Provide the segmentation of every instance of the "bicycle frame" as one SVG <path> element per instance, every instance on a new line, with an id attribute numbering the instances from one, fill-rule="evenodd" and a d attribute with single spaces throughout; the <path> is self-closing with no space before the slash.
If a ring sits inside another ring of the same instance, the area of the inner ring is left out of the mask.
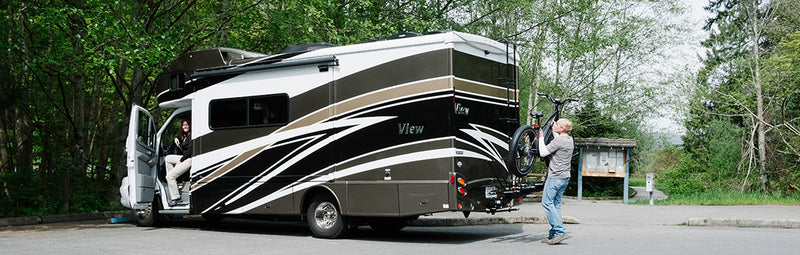
<path id="1" fill-rule="evenodd" d="M 537 93 L 537 95 L 547 98 L 554 104 L 553 112 L 545 122 L 544 126 L 541 126 L 540 118 L 545 114 L 539 111 L 529 113 L 529 115 L 535 118 L 537 123 L 534 125 L 537 129 L 527 125 L 519 127 L 515 133 L 509 146 L 508 167 L 511 172 L 518 177 L 523 177 L 530 173 L 532 166 L 539 154 L 538 141 L 538 131 L 541 130 L 546 144 L 554 139 L 552 128 L 553 123 L 560 119 L 560 114 L 562 106 L 569 102 L 574 102 L 578 101 L 577 99 L 569 98 L 563 100 L 552 97 L 548 94 L 544 93 Z"/>

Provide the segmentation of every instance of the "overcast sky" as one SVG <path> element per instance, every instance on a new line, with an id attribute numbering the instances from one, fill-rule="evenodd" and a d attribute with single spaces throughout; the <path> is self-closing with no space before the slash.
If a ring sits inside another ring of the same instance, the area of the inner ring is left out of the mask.
<path id="1" fill-rule="evenodd" d="M 671 54 L 670 61 L 664 65 L 677 70 L 686 68 L 695 75 L 701 66 L 698 55 L 704 55 L 705 50 L 699 43 L 708 37 L 708 33 L 701 28 L 709 14 L 703 8 L 709 3 L 705 0 L 680 0 L 687 8 L 686 14 L 680 18 L 691 30 L 683 44 L 674 46 Z M 663 117 L 651 120 L 647 123 L 653 131 L 680 134 L 685 134 L 685 129 L 682 125 L 681 118 L 683 118 L 682 113 L 671 107 L 665 107 L 662 111 Z M 689 93 L 685 91 L 678 94 L 685 94 Z"/>

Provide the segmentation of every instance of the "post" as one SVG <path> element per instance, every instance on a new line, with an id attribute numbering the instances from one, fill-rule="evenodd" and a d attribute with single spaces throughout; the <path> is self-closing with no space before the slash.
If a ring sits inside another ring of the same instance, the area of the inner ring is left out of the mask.
<path id="1" fill-rule="evenodd" d="M 625 170 L 624 183 L 623 202 L 628 205 L 628 199 L 629 193 L 628 188 L 629 190 L 629 166 L 630 148 L 625 148 L 626 151 L 625 156 Z"/>
<path id="2" fill-rule="evenodd" d="M 578 175 L 578 179 L 577 183 L 578 187 L 578 202 L 581 202 L 582 200 L 582 167 L 583 151 L 583 147 L 580 147 L 579 150 L 579 158 Z"/>
<path id="3" fill-rule="evenodd" d="M 649 199 L 650 205 L 654 205 L 653 201 L 654 181 L 654 173 L 647 173 L 646 176 L 646 191 L 649 192 Z"/>

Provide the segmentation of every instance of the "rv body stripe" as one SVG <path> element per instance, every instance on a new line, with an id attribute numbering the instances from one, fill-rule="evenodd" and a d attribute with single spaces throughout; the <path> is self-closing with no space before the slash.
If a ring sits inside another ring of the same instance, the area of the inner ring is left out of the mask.
<path id="1" fill-rule="evenodd" d="M 517 106 L 517 103 L 512 101 L 512 102 L 503 101 L 503 102 L 494 101 L 483 99 L 469 97 L 466 95 L 458 95 L 457 94 L 456 99 L 466 99 L 472 101 L 501 106 Z"/>
<path id="2" fill-rule="evenodd" d="M 463 139 L 455 137 L 446 137 L 410 143 L 386 148 L 362 155 L 322 169 L 310 175 L 312 177 L 331 170 L 335 167 L 339 167 L 369 156 L 406 147 L 417 146 L 421 144 L 449 140 L 454 138 L 477 149 L 483 153 L 479 153 L 461 148 L 453 148 L 433 149 L 389 157 L 377 160 L 368 160 L 356 165 L 309 180 L 296 181 L 256 201 L 247 204 L 246 206 L 230 210 L 226 213 L 233 214 L 246 212 L 260 205 L 321 183 L 343 178 L 367 171 L 387 166 L 433 159 L 460 157 L 474 158 L 487 161 L 503 162 L 502 158 L 495 148 L 496 145 L 505 148 L 509 145 L 495 136 L 480 133 L 480 131 L 486 131 L 508 138 L 500 132 L 481 125 L 471 124 L 474 130 L 462 129 L 461 131 L 469 134 L 481 144 L 477 145 Z M 239 199 L 256 188 L 252 186 L 229 201 L 230 202 Z M 273 172 L 273 174 L 260 178 L 256 184 L 265 183 L 270 179 L 276 176 L 277 172 Z M 206 212 L 215 207 L 211 206 Z M 455 153 L 456 149 L 462 153 Z"/>
<path id="3" fill-rule="evenodd" d="M 322 122 L 332 118 L 331 116 L 335 116 L 387 101 L 394 101 L 426 93 L 449 89 L 451 88 L 449 81 L 451 77 L 439 77 L 426 80 L 412 82 L 378 90 L 340 102 L 318 110 L 290 123 L 276 132 L 281 132 L 316 123 Z M 407 95 L 409 96 L 398 97 L 396 95 Z"/>
<path id="4" fill-rule="evenodd" d="M 318 141 L 328 137 L 323 135 L 315 135 L 317 136 L 306 137 L 299 140 L 295 140 L 280 144 L 275 146 L 275 148 L 296 143 L 302 143 L 302 145 L 298 147 L 272 165 L 266 168 L 266 170 L 257 176 L 254 177 L 222 199 L 220 202 L 225 201 L 228 203 L 234 202 L 250 192 L 259 186 L 259 183 L 264 183 L 293 164 L 286 162 L 304 156 L 302 152 L 306 151 L 309 154 L 314 151 L 314 147 L 319 148 L 327 144 L 328 143 Z M 213 208 L 217 204 L 210 206 Z M 315 145 L 313 144 L 316 142 L 320 142 Z M 296 157 L 293 155 L 299 155 Z M 232 196 L 232 198 L 227 199 Z"/>
<path id="5" fill-rule="evenodd" d="M 518 95 L 518 91 L 514 88 L 508 88 L 484 83 L 477 81 L 471 80 L 455 77 L 454 81 L 454 85 L 456 90 L 468 92 L 485 96 L 489 96 L 494 97 L 500 99 L 506 100 L 509 94 L 514 95 Z"/>
<path id="6" fill-rule="evenodd" d="M 203 169 L 199 170 L 192 174 L 202 174 L 208 171 L 212 171 L 213 169 L 217 169 L 225 163 L 234 158 L 235 157 L 232 157 L 225 159 L 209 166 Z M 194 175 L 191 177 L 195 177 Z"/>
<path id="7" fill-rule="evenodd" d="M 391 151 L 401 150 L 407 148 L 417 148 L 416 150 L 421 147 L 431 147 L 427 144 L 431 144 L 435 147 L 425 151 L 430 151 L 444 149 L 440 147 L 435 149 L 437 143 L 444 141 L 450 141 L 456 137 L 443 137 L 434 139 L 413 142 L 385 148 L 381 149 L 342 161 L 342 162 L 328 166 L 311 174 L 307 175 L 308 177 L 290 184 L 282 188 L 275 193 L 282 192 L 280 196 L 274 198 L 276 199 L 292 193 L 287 191 L 302 183 L 309 182 L 318 182 L 318 180 L 305 180 L 307 179 L 314 178 L 319 175 L 337 168 L 343 167 L 346 169 L 352 168 L 359 165 L 364 165 L 375 160 L 369 158 L 373 156 Z M 348 177 L 334 172 L 332 175 L 336 178 L 343 178 Z M 271 200 L 264 202 L 267 203 L 273 201 Z M 488 157 L 482 157 L 484 158 L 488 160 Z"/>
<path id="8" fill-rule="evenodd" d="M 244 185 L 238 188 L 222 199 L 211 205 L 208 209 L 216 208 L 222 203 L 231 204 L 251 191 L 263 184 L 268 180 L 281 173 L 299 161 L 329 144 L 335 139 L 329 138 L 334 135 L 343 137 L 362 129 L 393 118 L 395 117 L 366 117 L 362 118 L 343 120 L 336 123 L 343 127 L 349 127 L 336 134 L 332 134 L 314 144 L 311 144 L 312 141 L 316 141 L 319 136 L 309 140 L 306 144 L 311 146 L 301 151 L 291 152 L 292 157 L 286 156 L 285 159 L 288 159 L 281 165 L 276 164 L 266 169 L 260 174 L 252 178 Z"/>
<path id="9" fill-rule="evenodd" d="M 491 155 L 494 160 L 498 162 L 506 169 L 508 169 L 505 163 L 504 157 L 502 155 L 496 148 L 495 146 L 501 146 L 507 148 L 509 143 L 499 139 L 495 136 L 486 134 L 482 129 L 490 129 L 486 127 L 475 124 L 469 124 L 475 129 L 460 129 L 460 131 L 465 133 L 469 135 L 474 139 L 480 143 L 480 149 L 489 155 Z"/>
<path id="10" fill-rule="evenodd" d="M 267 146 L 262 146 L 249 151 L 247 151 L 235 157 L 231 162 L 216 170 L 209 175 L 205 177 L 194 183 L 191 187 L 192 191 L 200 188 L 206 184 L 223 175 L 235 167 L 243 163 L 254 155 L 259 151 L 270 145 L 265 145 Z"/>
<path id="11" fill-rule="evenodd" d="M 394 165 L 406 163 L 447 158 L 451 158 L 456 156 L 461 157 L 475 158 L 489 161 L 490 159 L 480 154 L 466 151 L 462 154 L 456 155 L 456 150 L 452 148 L 445 148 L 436 150 L 422 151 L 381 159 L 352 167 L 336 171 L 316 178 L 310 181 L 297 183 L 289 188 L 288 187 L 273 193 L 265 197 L 252 202 L 243 207 L 232 210 L 228 214 L 243 213 L 256 207 L 292 193 L 312 187 L 320 183 L 332 181 L 338 178 L 342 178 L 389 165 Z M 326 171 L 321 170 L 315 174 Z"/>

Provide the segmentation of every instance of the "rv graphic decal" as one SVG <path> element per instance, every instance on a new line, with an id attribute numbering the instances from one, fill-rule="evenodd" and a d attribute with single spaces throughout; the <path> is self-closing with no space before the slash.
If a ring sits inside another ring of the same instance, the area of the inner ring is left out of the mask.
<path id="1" fill-rule="evenodd" d="M 476 124 L 469 124 L 474 129 L 461 129 L 460 131 L 468 135 L 480 144 L 480 146 L 472 144 L 471 145 L 478 149 L 486 155 L 488 155 L 495 161 L 501 164 L 506 171 L 508 170 L 503 156 L 507 153 L 508 144 L 507 142 L 509 138 L 507 135 L 487 127 Z"/>
<path id="2" fill-rule="evenodd" d="M 412 125 L 409 123 L 399 123 L 398 125 L 397 123 L 399 134 L 404 135 L 418 134 L 422 134 L 424 128 L 425 127 L 420 125 L 418 126 Z"/>
<path id="3" fill-rule="evenodd" d="M 455 106 L 455 114 L 460 115 L 469 115 L 469 108 L 465 107 L 460 103 L 457 103 Z"/>

